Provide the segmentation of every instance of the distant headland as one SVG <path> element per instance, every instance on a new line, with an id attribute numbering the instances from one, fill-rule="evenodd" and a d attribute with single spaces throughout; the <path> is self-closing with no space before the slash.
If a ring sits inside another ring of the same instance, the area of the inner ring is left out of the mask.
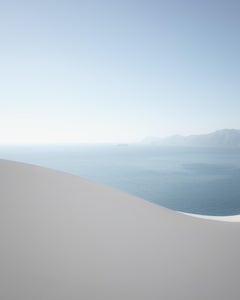
<path id="1" fill-rule="evenodd" d="M 208 147 L 240 147 L 240 130 L 236 129 L 223 129 L 208 134 L 184 136 L 180 135 L 176 135 L 164 138 L 160 138 L 156 137 L 144 139 L 141 143 L 151 145 L 177 146 L 185 146 Z"/>

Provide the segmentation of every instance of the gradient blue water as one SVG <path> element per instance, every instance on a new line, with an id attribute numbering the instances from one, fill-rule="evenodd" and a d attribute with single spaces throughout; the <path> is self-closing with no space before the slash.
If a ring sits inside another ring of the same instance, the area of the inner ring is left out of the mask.
<path id="1" fill-rule="evenodd" d="M 113 145 L 106 146 L 28 146 L 23 147 L 5 146 L 0 146 L 0 158 L 21 161 L 68 172 L 111 186 L 170 208 L 187 212 L 214 215 L 227 215 L 240 213 L 240 149 L 191 148 L 173 147 L 137 146 L 120 147 Z"/>

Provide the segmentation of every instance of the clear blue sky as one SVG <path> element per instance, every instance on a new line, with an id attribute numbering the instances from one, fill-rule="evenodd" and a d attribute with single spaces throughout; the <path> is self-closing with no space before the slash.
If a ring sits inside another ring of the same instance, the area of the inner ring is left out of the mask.
<path id="1" fill-rule="evenodd" d="M 137 141 L 147 136 L 164 136 L 174 134 L 204 133 L 223 128 L 240 128 L 240 40 L 239 36 L 240 22 L 240 1 L 202 0 L 175 0 L 155 1 L 151 0 L 91 1 L 72 0 L 14 1 L 0 1 L 0 39 L 1 43 L 0 70 L 0 142 L 100 142 L 112 142 Z"/>

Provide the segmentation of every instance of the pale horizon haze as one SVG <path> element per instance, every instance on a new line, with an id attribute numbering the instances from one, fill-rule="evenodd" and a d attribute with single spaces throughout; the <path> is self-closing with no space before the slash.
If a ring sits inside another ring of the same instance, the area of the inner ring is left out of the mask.
<path id="1" fill-rule="evenodd" d="M 239 19 L 240 1 L 192 0 L 155 1 L 151 0 L 93 1 L 60 0 L 26 1 L 0 1 L 0 37 L 1 41 L 0 72 L 0 143 L 21 143 L 88 142 L 137 142 L 148 136 L 158 136 L 163 137 L 175 134 L 185 135 L 206 133 L 225 128 L 240 128 L 240 58 Z"/>

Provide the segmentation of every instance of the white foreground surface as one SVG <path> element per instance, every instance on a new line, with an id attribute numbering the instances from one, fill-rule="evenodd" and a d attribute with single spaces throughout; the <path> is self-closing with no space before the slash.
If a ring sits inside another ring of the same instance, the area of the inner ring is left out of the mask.
<path id="1" fill-rule="evenodd" d="M 234 300 L 239 299 L 240 291 L 240 253 L 240 224 L 236 222 L 219 222 L 202 219 L 171 211 L 143 200 L 85 180 L 75 176 L 43 168 L 0 160 L 0 247 L 0 299 L 7 300 L 158 300 Z"/>

